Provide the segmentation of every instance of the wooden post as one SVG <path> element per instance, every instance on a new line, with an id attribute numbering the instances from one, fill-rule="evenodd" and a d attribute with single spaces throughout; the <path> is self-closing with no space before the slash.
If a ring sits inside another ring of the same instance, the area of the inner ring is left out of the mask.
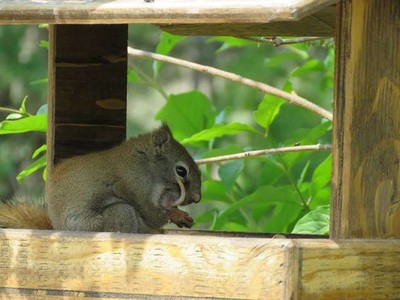
<path id="1" fill-rule="evenodd" d="M 333 200 L 331 224 L 331 237 L 335 239 L 342 238 L 400 238 L 400 38 L 400 0 L 358 0 L 356 1 L 340 1 L 337 15 L 337 25 L 336 98 L 334 112 L 334 138 Z"/>
<path id="2" fill-rule="evenodd" d="M 58 160 L 76 155 L 107 148 L 119 143 L 125 139 L 126 133 L 126 95 L 127 73 L 127 25 L 51 25 L 49 37 L 49 85 L 48 108 L 49 121 L 47 141 L 48 149 L 47 174 L 51 176 L 52 167 Z"/>

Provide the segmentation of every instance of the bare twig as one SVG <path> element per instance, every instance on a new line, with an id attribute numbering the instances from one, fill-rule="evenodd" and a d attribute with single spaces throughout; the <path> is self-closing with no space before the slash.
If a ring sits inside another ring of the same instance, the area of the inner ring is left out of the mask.
<path id="1" fill-rule="evenodd" d="M 278 37 L 263 37 L 243 36 L 236 36 L 236 38 L 252 41 L 259 43 L 263 43 L 272 45 L 276 47 L 283 45 L 298 43 L 308 42 L 311 41 L 329 39 L 325 37 L 303 37 L 288 39 L 282 39 Z"/>
<path id="2" fill-rule="evenodd" d="M 255 81 L 236 74 L 220 70 L 212 67 L 199 64 L 163 55 L 145 51 L 132 48 L 133 47 L 128 47 L 128 51 L 129 55 L 137 57 L 161 61 L 174 64 L 192 69 L 201 72 L 227 79 L 240 84 L 245 85 L 271 95 L 279 97 L 288 101 L 289 103 L 297 105 L 307 109 L 331 121 L 333 118 L 332 113 L 302 97 L 299 96 L 295 93 L 289 93 L 261 82 Z"/>
<path id="3" fill-rule="evenodd" d="M 0 112 L 9 113 L 13 113 L 23 115 L 23 113 L 21 113 L 21 111 L 15 109 L 4 107 L 0 107 Z"/>
<path id="4" fill-rule="evenodd" d="M 310 145 L 298 146 L 286 147 L 266 149 L 261 150 L 249 151 L 244 152 L 235 154 L 219 156 L 210 158 L 196 160 L 197 165 L 226 161 L 239 159 L 249 157 L 277 154 L 284 153 L 292 152 L 311 151 L 332 151 L 332 145 L 316 144 L 318 145 Z"/>
<path id="5" fill-rule="evenodd" d="M 283 45 L 291 44 L 300 43 L 313 41 L 327 39 L 326 37 L 303 37 L 287 39 L 282 39 L 278 37 L 267 37 L 265 40 L 266 42 L 271 44 L 276 47 Z"/>

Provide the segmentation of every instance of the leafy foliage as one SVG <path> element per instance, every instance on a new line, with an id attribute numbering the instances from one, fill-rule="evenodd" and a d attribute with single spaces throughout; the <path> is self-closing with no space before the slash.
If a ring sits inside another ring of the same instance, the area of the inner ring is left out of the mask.
<path id="1" fill-rule="evenodd" d="M 322 143 L 331 143 L 331 123 L 301 108 L 290 105 L 284 100 L 226 81 L 222 81 L 203 74 L 183 73 L 177 67 L 158 62 L 139 62 L 135 60 L 128 72 L 128 83 L 143 95 L 160 95 L 164 102 L 155 115 L 156 120 L 168 123 L 177 139 L 186 145 L 196 158 L 204 158 L 264 148 Z M 290 232 L 324 234 L 328 233 L 331 166 L 331 155 L 324 153 L 297 152 L 271 156 L 257 157 L 202 166 L 203 187 L 201 204 L 188 208 L 196 221 L 196 228 L 264 232 Z M 135 34 L 135 45 L 145 45 L 164 55 L 184 56 L 189 60 L 198 61 L 282 88 L 286 91 L 299 94 L 326 108 L 331 107 L 334 52 L 332 48 L 324 48 L 316 44 L 300 44 L 283 46 L 278 48 L 232 37 L 194 38 L 181 37 L 161 32 L 158 41 L 154 37 L 155 28 L 141 27 L 141 35 Z M 32 131 L 46 132 L 46 117 L 42 114 L 44 107 L 34 115 L 28 114 L 24 100 L 17 114 L 10 114 L 0 125 L 0 134 L 14 134 Z M 36 171 L 42 169 L 45 164 L 45 146 L 41 146 L 33 155 L 34 162 L 17 176 L 19 181 Z M 186 81 L 185 89 L 173 89 L 172 86 L 181 86 Z M 148 122 L 148 115 L 138 122 L 144 124 Z M 48 47 L 48 43 L 41 41 L 41 47 Z M 46 80 L 35 80 L 39 85 Z"/>
<path id="2" fill-rule="evenodd" d="M 27 97 L 25 97 L 22 102 L 20 108 L 13 113 L 9 114 L 4 121 L 0 122 L 0 135 L 9 134 L 17 134 L 29 132 L 40 132 L 45 133 L 47 130 L 47 105 L 43 105 L 38 111 L 36 115 L 33 115 L 28 112 L 26 108 L 26 103 Z M 37 171 L 45 168 L 46 164 L 46 145 L 42 145 L 42 146 L 35 150 L 31 158 L 37 159 L 17 175 L 17 180 L 21 183 L 24 178 L 29 175 Z M 45 170 L 43 170 L 43 177 L 45 180 Z M 39 154 L 43 154 L 42 155 L 38 158 Z"/>

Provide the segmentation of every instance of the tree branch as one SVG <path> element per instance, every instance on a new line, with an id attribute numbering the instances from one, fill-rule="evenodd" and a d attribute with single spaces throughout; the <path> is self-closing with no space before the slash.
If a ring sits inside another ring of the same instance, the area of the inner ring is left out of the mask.
<path id="1" fill-rule="evenodd" d="M 290 44 L 301 43 L 319 40 L 328 39 L 325 37 L 301 37 L 289 39 L 282 39 L 278 37 L 269 37 L 264 40 L 268 43 L 272 44 L 273 46 L 278 47 L 282 45 L 286 45 Z"/>
<path id="2" fill-rule="evenodd" d="M 332 145 L 316 144 L 318 145 L 310 145 L 298 146 L 286 147 L 267 149 L 251 151 L 248 151 L 240 153 L 220 156 L 203 159 L 196 160 L 197 165 L 226 161 L 233 160 L 250 157 L 276 154 L 292 152 L 313 151 L 332 151 Z"/>
<path id="3" fill-rule="evenodd" d="M 287 100 L 290 104 L 294 104 L 303 107 L 331 121 L 333 118 L 332 113 L 306 99 L 299 96 L 295 93 L 289 93 L 261 82 L 255 81 L 236 74 L 220 70 L 220 69 L 191 62 L 163 55 L 136 49 L 128 46 L 128 54 L 132 56 L 175 64 L 201 72 L 206 73 L 226 79 L 240 84 L 245 85 L 263 92 L 267 94 L 273 95 L 281 98 Z"/>
<path id="4" fill-rule="evenodd" d="M 4 107 L 0 107 L 0 112 L 9 113 L 9 114 L 12 113 L 23 115 L 23 113 L 22 113 L 18 110 L 10 108 Z"/>

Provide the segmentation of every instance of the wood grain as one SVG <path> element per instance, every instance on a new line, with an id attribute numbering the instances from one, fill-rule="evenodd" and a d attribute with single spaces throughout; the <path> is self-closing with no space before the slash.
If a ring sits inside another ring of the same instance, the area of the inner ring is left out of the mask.
<path id="1" fill-rule="evenodd" d="M 400 95 L 400 7 L 400 1 L 361 0 L 359 1 L 344 1 L 340 3 L 337 38 L 336 87 L 334 122 L 333 151 L 334 155 L 333 172 L 333 205 L 331 222 L 332 238 L 400 238 L 400 115 L 399 111 Z"/>
<path id="2" fill-rule="evenodd" d="M 162 30 L 179 35 L 212 35 L 241 36 L 310 36 L 333 37 L 335 30 L 336 7 L 333 5 L 311 14 L 298 21 L 281 21 L 266 23 L 242 23 L 222 24 L 224 23 L 210 24 L 182 24 L 160 25 L 159 26 Z"/>
<path id="3" fill-rule="evenodd" d="M 94 151 L 109 148 L 125 140 L 126 129 L 127 47 L 127 25 L 57 25 L 52 27 L 50 33 L 49 82 L 49 147 L 53 152 L 50 159 L 50 166 L 60 159 Z"/>
<path id="4" fill-rule="evenodd" d="M 330 299 L 400 299 L 400 267 L 398 263 L 400 258 L 400 240 L 341 240 L 335 242 L 331 240 L 293 240 L 295 247 L 299 249 L 299 270 L 298 299 L 311 299 L 315 300 Z"/>
<path id="5" fill-rule="evenodd" d="M 62 0 L 16 0 L 10 1 L 0 0 L 0 24 L 36 24 L 40 23 L 57 24 L 115 24 L 138 23 L 163 24 L 166 31 L 189 35 L 291 35 L 318 36 L 332 36 L 334 24 L 334 10 L 328 6 L 335 3 L 339 0 L 287 0 L 273 1 L 255 0 L 251 1 L 243 0 L 215 0 L 211 1 L 175 0 L 157 0 L 150 2 L 142 0 L 76 0 L 72 1 Z M 218 24 L 218 26 L 208 25 L 206 24 Z M 188 27 L 184 24 L 193 24 Z M 266 25 L 277 22 L 276 24 Z"/>
<path id="6" fill-rule="evenodd" d="M 87 233 L 19 230 L 0 230 L 0 297 L 9 295 L 15 299 L 21 299 L 25 295 L 32 297 L 37 294 L 57 298 L 68 296 L 84 296 L 95 299 L 109 297 L 115 299 L 130 297 L 136 299 L 203 298 L 260 299 L 287 299 L 287 280 L 291 279 L 291 261 L 292 241 L 284 239 L 258 239 L 206 237 L 202 236 L 136 235 L 109 233 Z"/>
<path id="7" fill-rule="evenodd" d="M 4 299 L 69 299 L 83 297 L 94 299 L 243 299 L 397 299 L 400 295 L 400 268 L 397 263 L 400 259 L 400 240 L 344 240 L 334 241 L 326 239 L 272 239 L 261 237 L 241 237 L 232 235 L 228 237 L 196 235 L 147 235 L 21 230 L 5 229 L 0 231 L 0 297 Z"/>

